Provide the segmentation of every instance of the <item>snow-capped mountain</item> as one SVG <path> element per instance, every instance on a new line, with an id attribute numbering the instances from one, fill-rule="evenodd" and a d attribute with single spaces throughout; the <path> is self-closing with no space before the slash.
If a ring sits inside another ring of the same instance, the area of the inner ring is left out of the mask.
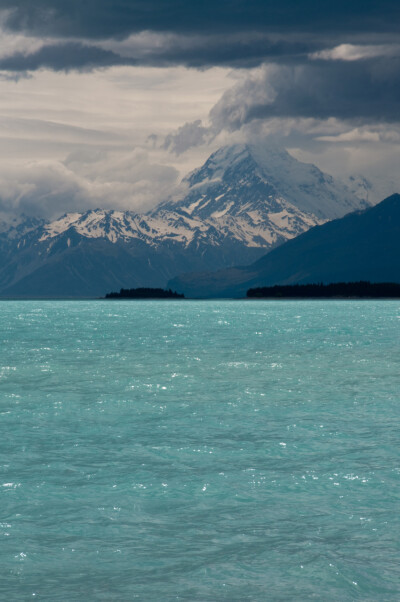
<path id="1" fill-rule="evenodd" d="M 249 266 L 239 266 L 211 272 L 185 274 L 170 281 L 168 286 L 188 297 L 244 297 L 249 288 L 287 284 L 300 284 L 368 281 L 375 282 L 400 282 L 400 194 L 394 194 L 376 205 L 361 211 L 353 212 L 340 219 L 334 220 L 312 229 L 276 248 Z"/>
<path id="2" fill-rule="evenodd" d="M 244 145 L 236 145 L 222 148 L 211 156 L 201 168 L 194 171 L 184 180 L 189 190 L 179 202 L 167 201 L 148 214 L 140 215 L 130 212 L 98 210 L 65 215 L 45 227 L 40 241 L 52 239 L 70 228 L 81 235 L 90 238 L 104 237 L 111 241 L 139 239 L 154 247 L 166 241 L 178 242 L 185 246 L 207 239 L 208 244 L 219 244 L 224 237 L 234 238 L 249 247 L 269 247 L 295 236 L 312 226 L 342 215 L 360 207 L 363 203 L 344 186 L 312 165 L 300 163 L 285 151 L 268 148 L 268 152 L 258 146 Z"/>
<path id="3" fill-rule="evenodd" d="M 29 217 L 23 214 L 21 215 L 10 219 L 0 218 L 0 237 L 7 239 L 18 239 L 30 232 L 39 228 L 47 222 L 44 219 L 35 217 Z"/>
<path id="4" fill-rule="evenodd" d="M 0 250 L 4 264 L 0 271 L 0 295 L 81 296 L 103 295 L 111 289 L 138 286 L 164 286 L 169 279 L 185 271 L 216 269 L 255 261 L 267 251 L 318 224 L 358 208 L 364 204 L 345 187 L 313 166 L 301 163 L 284 151 L 249 145 L 236 145 L 223 148 L 212 154 L 203 166 L 193 172 L 184 180 L 186 194 L 179 201 L 168 200 L 147 214 L 100 209 L 67 214 L 50 223 L 26 221 L 0 229 Z"/>
<path id="5" fill-rule="evenodd" d="M 192 172 L 185 180 L 189 187 L 188 194 L 178 203 L 165 202 L 157 211 L 164 208 L 184 211 L 191 215 L 205 219 L 212 217 L 249 215 L 264 220 L 268 215 L 283 211 L 312 215 L 318 220 L 334 219 L 367 204 L 354 195 L 346 185 L 319 170 L 316 166 L 298 161 L 284 149 L 258 144 L 237 144 L 221 148 L 212 154 L 202 167 Z"/>

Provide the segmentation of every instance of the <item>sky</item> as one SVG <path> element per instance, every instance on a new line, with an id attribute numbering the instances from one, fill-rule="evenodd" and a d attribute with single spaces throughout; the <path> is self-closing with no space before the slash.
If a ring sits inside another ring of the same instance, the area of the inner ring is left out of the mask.
<path id="1" fill-rule="evenodd" d="M 22 0 L 0 0 L 0 217 L 23 213 L 51 219 L 65 213 L 99 207 L 147 211 L 169 197 L 183 194 L 182 177 L 222 145 L 243 142 L 282 145 L 298 159 L 312 163 L 345 181 L 351 176 L 369 179 L 371 201 L 400 190 L 400 3 L 395 0 L 336 0 L 195 0 Z"/>

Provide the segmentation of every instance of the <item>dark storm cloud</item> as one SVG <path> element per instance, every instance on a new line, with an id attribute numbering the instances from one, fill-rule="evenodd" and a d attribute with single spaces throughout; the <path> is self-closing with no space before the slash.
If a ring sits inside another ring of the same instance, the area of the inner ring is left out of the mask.
<path id="1" fill-rule="evenodd" d="M 31 55 L 25 52 L 11 57 L 1 65 L 3 70 L 24 70 L 28 71 L 43 66 L 58 69 L 85 68 L 118 64 L 135 64 L 165 66 L 180 64 L 192 67 L 203 68 L 218 65 L 251 68 L 267 60 L 290 62 L 303 60 L 307 54 L 356 39 L 362 43 L 378 43 L 397 35 L 400 21 L 400 3 L 396 0 L 383 0 L 379 3 L 371 0 L 279 0 L 199 0 L 191 2 L 186 0 L 23 0 L 0 0 L 0 8 L 6 11 L 3 16 L 3 26 L 9 31 L 54 41 L 44 49 Z M 155 32 L 161 35 L 156 44 L 136 41 L 131 48 L 105 47 L 105 41 L 122 44 L 130 36 L 144 32 Z M 68 45 L 62 53 L 62 43 L 81 42 L 80 47 Z M 104 54 L 107 50 L 115 54 Z"/>
<path id="2" fill-rule="evenodd" d="M 305 58 L 308 54 L 321 49 L 321 44 L 316 40 L 297 41 L 293 40 L 274 40 L 267 36 L 253 33 L 254 34 L 227 35 L 222 38 L 218 36 L 207 36 L 172 40 L 160 51 L 142 59 L 148 63 L 155 64 L 162 62 L 170 65 L 183 64 L 189 67 L 201 68 L 213 66 L 225 66 L 249 68 L 259 65 L 263 61 L 270 60 L 288 62 L 296 62 Z"/>
<path id="3" fill-rule="evenodd" d="M 164 149 L 168 149 L 178 155 L 184 152 L 189 148 L 200 145 L 206 142 L 209 131 L 207 128 L 203 127 L 200 120 L 195 121 L 190 123 L 186 123 L 177 130 L 177 132 L 167 135 L 162 146 Z"/>
<path id="4" fill-rule="evenodd" d="M 84 0 L 0 0 L 0 9 L 4 9 L 2 23 L 8 34 L 13 32 L 38 39 L 44 46 L 21 47 L 0 59 L 0 70 L 7 73 L 27 73 L 43 68 L 57 70 L 86 70 L 117 65 L 167 66 L 183 65 L 200 69 L 218 65 L 250 69 L 268 63 L 267 67 L 261 67 L 257 76 L 251 75 L 224 95 L 211 112 L 212 131 L 233 130 L 258 119 L 310 117 L 320 119 L 335 117 L 346 120 L 394 122 L 399 120 L 400 82 L 400 60 L 390 48 L 399 47 L 400 1 L 394 0 L 290 0 Z M 209 134 L 200 123 L 195 122 L 186 124 L 165 141 L 165 147 L 178 153 L 190 146 L 203 143 Z"/>
<path id="5" fill-rule="evenodd" d="M 0 70 L 16 72 L 25 71 L 33 71 L 41 68 L 45 68 L 57 71 L 75 69 L 81 70 L 125 64 L 133 64 L 135 61 L 123 59 L 113 52 L 96 47 L 86 45 L 79 43 L 68 42 L 66 43 L 46 45 L 31 54 L 19 53 L 0 59 Z"/>
<path id="6" fill-rule="evenodd" d="M 107 47 L 102 47 L 100 42 L 89 41 L 85 42 L 59 40 L 55 42 L 47 43 L 41 48 L 32 52 L 17 52 L 0 59 L 0 71 L 32 71 L 44 67 L 57 71 L 73 69 L 77 70 L 116 65 L 169 66 L 181 65 L 197 68 L 205 68 L 215 66 L 243 67 L 248 68 L 259 65 L 260 61 L 271 60 L 289 62 L 297 62 L 311 53 L 320 50 L 320 45 L 314 41 L 303 42 L 278 40 L 272 40 L 262 35 L 248 35 L 243 34 L 226 36 L 223 40 L 218 36 L 198 36 L 190 37 L 168 36 L 159 38 L 155 45 L 151 37 L 124 44 L 108 42 L 103 42 Z"/>
<path id="7" fill-rule="evenodd" d="M 199 0 L 195 1 L 181 0 L 36 0 L 1 0 L 0 8 L 12 10 L 6 22 L 10 28 L 16 31 L 27 31 L 34 35 L 77 36 L 94 38 L 119 37 L 146 30 L 183 33 L 220 32 L 224 33 L 248 30 L 260 31 L 358 31 L 365 32 L 378 31 L 387 32 L 396 31 L 400 15 L 400 6 L 397 0 L 335 0 Z"/>
<path id="8" fill-rule="evenodd" d="M 325 119 L 332 117 L 347 120 L 392 122 L 399 121 L 400 91 L 400 58 L 378 58 L 356 61 L 311 61 L 304 65 L 290 66 L 267 66 L 256 75 L 248 78 L 224 94 L 221 99 L 212 110 L 210 116 L 214 128 L 218 131 L 225 129 L 233 131 L 254 120 L 278 117 L 283 118 L 291 117 Z"/>

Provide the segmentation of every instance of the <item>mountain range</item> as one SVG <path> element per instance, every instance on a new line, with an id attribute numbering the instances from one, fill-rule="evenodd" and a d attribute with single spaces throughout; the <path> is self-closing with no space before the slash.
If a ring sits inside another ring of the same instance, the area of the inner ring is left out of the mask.
<path id="1" fill-rule="evenodd" d="M 313 227 L 367 205 L 366 201 L 357 197 L 343 184 L 312 165 L 299 162 L 284 150 L 268 146 L 239 144 L 221 148 L 210 156 L 203 166 L 189 174 L 183 181 L 184 192 L 178 200 L 167 200 L 151 211 L 141 215 L 134 212 L 99 209 L 67 214 L 51 222 L 34 218 L 24 218 L 9 224 L 0 224 L 0 296 L 70 297 L 81 296 L 101 296 L 114 289 L 138 287 L 164 287 L 170 279 L 184 272 L 216 269 L 254 262 L 267 252 Z"/>
<path id="2" fill-rule="evenodd" d="M 355 211 L 343 217 L 313 228 L 273 250 L 249 266 L 231 268 L 210 273 L 187 274 L 169 281 L 168 285 L 188 297 L 245 297 L 247 289 L 265 286 L 293 284 L 348 282 L 364 280 L 374 282 L 400 282 L 400 194 L 394 194 L 375 206 L 361 211 Z"/>

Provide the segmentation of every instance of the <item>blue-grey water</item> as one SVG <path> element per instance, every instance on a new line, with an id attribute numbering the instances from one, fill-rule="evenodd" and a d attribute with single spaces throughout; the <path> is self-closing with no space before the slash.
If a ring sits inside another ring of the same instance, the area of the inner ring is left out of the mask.
<path id="1" fill-rule="evenodd" d="M 0 303 L 0 599 L 7 601 L 41 600 L 58 601 L 148 601 L 400 600 L 400 301 L 92 301 L 88 302 L 11 301 Z"/>

